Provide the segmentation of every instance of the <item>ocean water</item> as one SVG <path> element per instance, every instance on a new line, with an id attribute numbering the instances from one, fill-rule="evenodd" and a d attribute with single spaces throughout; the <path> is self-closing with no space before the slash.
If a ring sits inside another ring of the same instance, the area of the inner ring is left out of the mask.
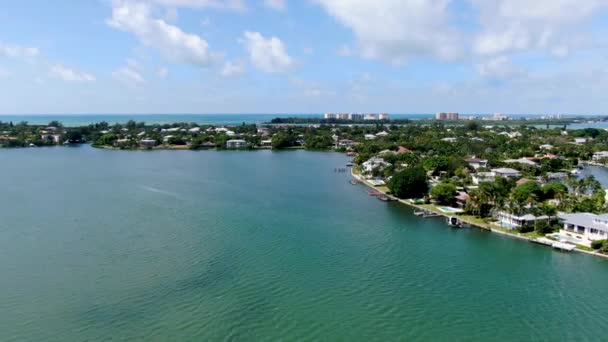
<path id="1" fill-rule="evenodd" d="M 564 341 L 603 340 L 608 326 L 608 260 L 575 253 L 567 253 L 475 229 L 451 230 L 442 219 L 424 219 L 414 216 L 411 209 L 396 203 L 384 203 L 368 195 L 365 186 L 348 184 L 349 175 L 333 171 L 348 161 L 342 154 L 299 151 L 109 151 L 83 146 L 0 150 L 0 174 L 0 341 L 96 341 L 119 340 L 167 341 L 267 340 L 271 341 L 362 340 L 453 340 Z"/>
<path id="2" fill-rule="evenodd" d="M 109 123 L 124 123 L 131 119 L 139 122 L 143 121 L 149 124 L 166 124 L 178 122 L 191 122 L 199 124 L 228 125 L 237 125 L 242 123 L 253 124 L 261 124 L 269 122 L 274 118 L 281 117 L 306 117 L 321 118 L 324 114 L 284 114 L 278 113 L 276 114 L 95 114 L 79 115 L 75 114 L 65 115 L 50 114 L 26 115 L 0 115 L 0 121 L 18 123 L 16 122 L 26 121 L 31 124 L 43 125 L 47 124 L 51 121 L 56 120 L 69 127 L 88 125 L 94 123 L 105 121 Z M 406 119 L 417 120 L 434 118 L 434 114 L 391 114 L 391 118 L 396 119 Z M 522 118 L 539 116 L 536 114 L 526 114 L 513 116 Z M 576 128 L 585 128 L 592 124 L 579 124 Z"/>

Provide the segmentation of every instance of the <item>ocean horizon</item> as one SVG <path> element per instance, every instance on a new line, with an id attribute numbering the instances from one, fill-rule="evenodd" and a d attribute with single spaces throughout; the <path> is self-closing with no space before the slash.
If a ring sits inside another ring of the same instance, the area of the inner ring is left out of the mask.
<path id="1" fill-rule="evenodd" d="M 208 114 L 182 114 L 178 113 L 156 114 L 41 114 L 0 114 L 0 121 L 9 122 L 18 122 L 25 121 L 30 124 L 43 125 L 55 120 L 68 127 L 83 126 L 104 121 L 111 124 L 122 123 L 132 120 L 149 124 L 168 124 L 178 122 L 182 122 L 195 123 L 201 125 L 236 125 L 244 123 L 247 124 L 264 124 L 277 117 L 297 117 L 304 118 L 308 117 L 313 118 L 322 117 L 324 113 L 273 113 L 269 114 L 257 113 Z M 390 113 L 392 119 L 409 119 L 416 120 L 433 118 L 435 114 L 431 113 L 412 113 L 408 114 Z M 541 116 L 545 114 L 506 114 L 510 116 L 521 118 Z M 597 116 L 598 115 L 569 114 L 564 117 L 586 116 L 585 117 Z M 491 113 L 481 114 L 471 114 L 461 113 L 461 115 L 466 116 L 472 115 L 477 116 L 483 116 L 492 115 Z"/>

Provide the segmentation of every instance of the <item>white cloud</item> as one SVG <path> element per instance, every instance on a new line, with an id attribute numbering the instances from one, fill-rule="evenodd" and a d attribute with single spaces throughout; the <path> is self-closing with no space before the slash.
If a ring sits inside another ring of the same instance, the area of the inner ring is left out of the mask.
<path id="1" fill-rule="evenodd" d="M 221 71 L 221 75 L 225 77 L 233 77 L 242 75 L 245 71 L 245 66 L 243 62 L 236 62 L 226 61 Z"/>
<path id="2" fill-rule="evenodd" d="M 132 88 L 136 88 L 146 83 L 145 79 L 139 72 L 128 66 L 127 67 L 123 67 L 116 70 L 112 73 L 113 78 L 127 86 Z"/>
<path id="3" fill-rule="evenodd" d="M 260 70 L 270 73 L 275 73 L 288 71 L 294 64 L 293 58 L 289 56 L 283 43 L 279 38 L 275 37 L 266 38 L 258 32 L 245 31 L 243 41 L 249 54 L 250 60 L 252 65 Z"/>
<path id="4" fill-rule="evenodd" d="M 70 83 L 92 83 L 96 81 L 96 78 L 91 74 L 66 67 L 62 65 L 55 65 L 51 67 L 49 74 L 52 75 L 51 76 Z"/>
<path id="5" fill-rule="evenodd" d="M 201 8 L 225 8 L 229 9 L 242 10 L 246 8 L 242 0 L 148 0 L 150 1 L 164 6 L 171 7 Z"/>
<path id="6" fill-rule="evenodd" d="M 190 64 L 200 66 L 206 66 L 210 64 L 214 61 L 215 57 L 210 51 L 207 42 L 198 35 L 184 32 L 179 27 L 169 24 L 161 19 L 155 19 L 151 17 L 151 9 L 146 3 L 118 0 L 113 3 L 113 11 L 112 18 L 108 20 L 108 24 L 113 27 L 134 34 L 144 46 L 150 47 L 156 49 L 166 58 L 174 62 Z"/>
<path id="7" fill-rule="evenodd" d="M 264 0 L 264 5 L 267 7 L 278 11 L 282 11 L 286 9 L 286 5 L 285 0 Z"/>
<path id="8" fill-rule="evenodd" d="M 30 58 L 35 57 L 39 55 L 39 49 L 32 47 L 26 47 L 15 45 L 10 45 L 4 44 L 0 42 L 0 57 L 4 56 L 14 58 Z"/>
<path id="9" fill-rule="evenodd" d="M 451 28 L 448 7 L 451 0 L 378 0 L 374 1 L 364 0 L 315 0 L 331 15 L 344 25 L 352 30 L 357 38 L 361 54 L 365 58 L 381 59 L 393 64 L 403 64 L 409 57 L 437 57 L 441 59 L 452 59 L 460 55 L 461 50 L 460 36 L 457 31 Z"/>
<path id="10" fill-rule="evenodd" d="M 509 59 L 505 56 L 498 56 L 500 57 L 493 58 L 483 63 L 477 64 L 477 70 L 480 75 L 486 77 L 503 79 L 510 78 L 523 75 L 524 74 L 523 70 L 514 66 Z"/>
<path id="11" fill-rule="evenodd" d="M 163 79 L 167 77 L 169 73 L 169 70 L 167 69 L 168 68 L 162 67 L 158 69 L 156 74 L 159 78 Z"/>
<path id="12" fill-rule="evenodd" d="M 543 50 L 555 56 L 563 57 L 567 55 L 572 48 L 582 45 L 585 41 L 587 36 L 584 32 L 584 25 L 589 22 L 602 10 L 608 6 L 608 0 L 536 0 L 532 1 L 524 0 L 470 0 L 479 10 L 482 29 L 474 38 L 473 45 L 473 51 L 480 55 L 499 55 L 534 49 Z"/>

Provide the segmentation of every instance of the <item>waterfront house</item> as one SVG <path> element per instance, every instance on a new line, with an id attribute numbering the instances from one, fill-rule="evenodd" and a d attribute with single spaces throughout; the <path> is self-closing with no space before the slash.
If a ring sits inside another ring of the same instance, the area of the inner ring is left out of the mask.
<path id="1" fill-rule="evenodd" d="M 601 151 L 599 152 L 595 152 L 593 155 L 592 159 L 597 162 L 606 159 L 608 159 L 608 151 Z"/>
<path id="2" fill-rule="evenodd" d="M 383 158 L 377 157 L 373 157 L 368 160 L 362 164 L 364 172 L 368 173 L 373 171 L 374 169 L 379 168 L 383 168 L 391 165 L 390 163 L 386 162 Z"/>
<path id="3" fill-rule="evenodd" d="M 548 173 L 547 174 L 547 179 L 550 181 L 560 181 L 564 180 L 568 177 L 568 173 L 564 172 L 550 172 Z"/>
<path id="4" fill-rule="evenodd" d="M 468 158 L 464 160 L 465 162 L 475 169 L 482 168 L 486 168 L 488 165 L 488 161 L 483 159 L 475 158 L 477 157 L 471 157 L 473 158 Z"/>
<path id="5" fill-rule="evenodd" d="M 248 143 L 244 140 L 238 139 L 231 139 L 233 140 L 228 140 L 226 143 L 226 148 L 233 149 L 237 149 L 246 148 L 248 147 Z"/>
<path id="6" fill-rule="evenodd" d="M 351 147 L 354 143 L 354 141 L 346 139 L 343 139 L 338 141 L 338 147 L 344 147 L 342 148 Z"/>
<path id="7" fill-rule="evenodd" d="M 503 211 L 501 211 L 496 214 L 501 226 L 508 229 L 514 229 L 522 227 L 522 226 L 531 225 L 533 226 L 537 221 L 546 221 L 550 218 L 547 216 L 536 216 L 532 214 L 518 214 L 510 213 Z"/>
<path id="8" fill-rule="evenodd" d="M 376 136 L 372 134 L 365 134 L 364 136 L 365 140 L 372 140 L 376 139 Z"/>
<path id="9" fill-rule="evenodd" d="M 517 178 L 521 177 L 521 173 L 518 171 L 514 169 L 510 168 L 495 168 L 497 169 L 492 169 L 492 173 L 493 171 L 497 177 L 498 176 L 508 178 Z"/>
<path id="10" fill-rule="evenodd" d="M 460 191 L 456 197 L 455 196 L 456 206 L 458 208 L 464 208 L 469 197 L 469 196 L 466 192 Z"/>
<path id="11" fill-rule="evenodd" d="M 603 240 L 608 238 L 608 214 L 598 215 L 591 213 L 573 213 L 569 214 L 565 213 L 559 213 L 558 216 L 564 225 L 559 235 L 566 236 L 569 241 L 571 237 L 577 240 L 572 241 L 585 246 L 590 246 L 592 241 L 597 240 Z"/>
<path id="12" fill-rule="evenodd" d="M 143 139 L 140 141 L 140 145 L 143 147 L 152 147 L 156 146 L 156 140 L 152 139 Z"/>
<path id="13" fill-rule="evenodd" d="M 264 147 L 271 147 L 272 145 L 272 140 L 270 139 L 266 139 L 268 140 L 262 140 L 261 142 L 261 146 Z"/>
<path id="14" fill-rule="evenodd" d="M 474 174 L 472 174 L 472 178 L 473 184 L 478 185 L 483 182 L 494 182 L 495 180 L 496 174 L 493 172 L 478 172 Z"/>

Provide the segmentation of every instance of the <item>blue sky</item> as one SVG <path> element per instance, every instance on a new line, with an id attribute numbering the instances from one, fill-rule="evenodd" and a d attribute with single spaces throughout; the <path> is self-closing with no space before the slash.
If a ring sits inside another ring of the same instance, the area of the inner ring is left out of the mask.
<path id="1" fill-rule="evenodd" d="M 457 111 L 465 113 L 562 113 L 605 114 L 608 107 L 608 0 L 349 0 L 55 0 L 4 0 L 0 13 L 0 114 L 35 113 L 316 113 L 330 111 L 413 113 L 431 113 L 437 111 Z"/>

